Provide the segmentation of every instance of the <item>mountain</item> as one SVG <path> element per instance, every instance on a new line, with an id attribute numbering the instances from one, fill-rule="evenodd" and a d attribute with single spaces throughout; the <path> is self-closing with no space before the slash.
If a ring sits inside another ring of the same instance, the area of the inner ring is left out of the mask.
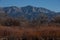
<path id="1" fill-rule="evenodd" d="M 28 5 L 29 6 L 21 7 L 12 6 L 10 7 L 1 7 L 0 10 L 0 14 L 5 13 L 4 16 L 5 14 L 10 17 L 15 18 L 23 17 L 29 20 L 37 19 L 37 18 L 41 16 L 41 14 L 45 15 L 49 18 L 47 19 L 50 20 L 55 16 L 59 14 L 60 14 L 60 13 L 57 13 L 53 11 L 49 10 L 45 8 L 40 7 L 36 7 Z"/>

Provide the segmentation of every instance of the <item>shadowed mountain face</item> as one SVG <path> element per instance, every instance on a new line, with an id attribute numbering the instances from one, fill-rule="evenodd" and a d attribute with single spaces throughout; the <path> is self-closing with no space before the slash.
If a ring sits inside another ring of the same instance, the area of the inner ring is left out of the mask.
<path id="1" fill-rule="evenodd" d="M 8 16 L 13 17 L 11 18 L 16 18 L 23 17 L 29 20 L 37 19 L 39 17 L 46 15 L 48 18 L 48 20 L 52 20 L 50 19 L 55 16 L 60 14 L 60 13 L 57 13 L 49 10 L 41 7 L 36 7 L 30 6 L 20 7 L 12 6 L 10 7 L 6 7 L 0 8 L 0 14 L 4 13 Z"/>

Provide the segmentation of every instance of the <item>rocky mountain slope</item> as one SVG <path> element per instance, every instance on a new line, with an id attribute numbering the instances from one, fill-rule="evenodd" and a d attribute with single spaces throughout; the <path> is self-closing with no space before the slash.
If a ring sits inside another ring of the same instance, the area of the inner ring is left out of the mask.
<path id="1" fill-rule="evenodd" d="M 40 7 L 36 7 L 28 5 L 29 6 L 21 7 L 12 6 L 10 7 L 1 7 L 0 10 L 0 16 L 4 16 L 5 17 L 6 16 L 14 18 L 18 18 L 23 17 L 26 19 L 30 20 L 30 21 L 34 19 L 36 20 L 38 18 L 44 19 L 46 16 L 49 21 L 53 19 L 54 16 L 59 15 L 60 15 L 60 13 L 57 13 L 53 11 L 49 10 L 45 8 Z"/>

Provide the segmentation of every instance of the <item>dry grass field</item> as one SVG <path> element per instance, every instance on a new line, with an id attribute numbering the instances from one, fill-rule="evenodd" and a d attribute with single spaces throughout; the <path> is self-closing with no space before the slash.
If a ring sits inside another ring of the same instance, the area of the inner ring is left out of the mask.
<path id="1" fill-rule="evenodd" d="M 0 40 L 60 40 L 60 27 L 57 27 L 53 25 L 49 26 L 43 26 L 45 25 L 42 26 L 38 28 L 39 27 L 35 28 L 27 28 L 21 27 L 23 28 L 15 27 L 10 27 L 4 26 L 0 26 Z M 54 26 L 54 27 L 53 28 L 53 26 Z"/>

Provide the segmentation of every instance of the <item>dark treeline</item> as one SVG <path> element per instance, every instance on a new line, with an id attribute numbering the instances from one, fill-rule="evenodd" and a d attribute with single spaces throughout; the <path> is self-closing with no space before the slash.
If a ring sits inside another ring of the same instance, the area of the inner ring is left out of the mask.
<path id="1" fill-rule="evenodd" d="M 36 26 L 40 26 L 42 24 L 47 24 L 52 23 L 56 23 L 60 24 L 60 16 L 57 15 L 57 16 L 52 17 L 50 21 L 49 22 L 48 16 L 43 13 L 40 14 L 40 16 L 39 14 L 37 18 L 33 18 L 31 21 L 22 16 L 17 18 L 13 18 L 8 16 L 5 14 L 4 15 L 0 13 L 1 14 L 0 17 L 1 15 L 0 20 L 0 25 L 5 26 L 22 26 L 20 27 L 24 26 L 28 27 L 29 25 L 30 27 L 34 26 L 32 27 Z"/>

